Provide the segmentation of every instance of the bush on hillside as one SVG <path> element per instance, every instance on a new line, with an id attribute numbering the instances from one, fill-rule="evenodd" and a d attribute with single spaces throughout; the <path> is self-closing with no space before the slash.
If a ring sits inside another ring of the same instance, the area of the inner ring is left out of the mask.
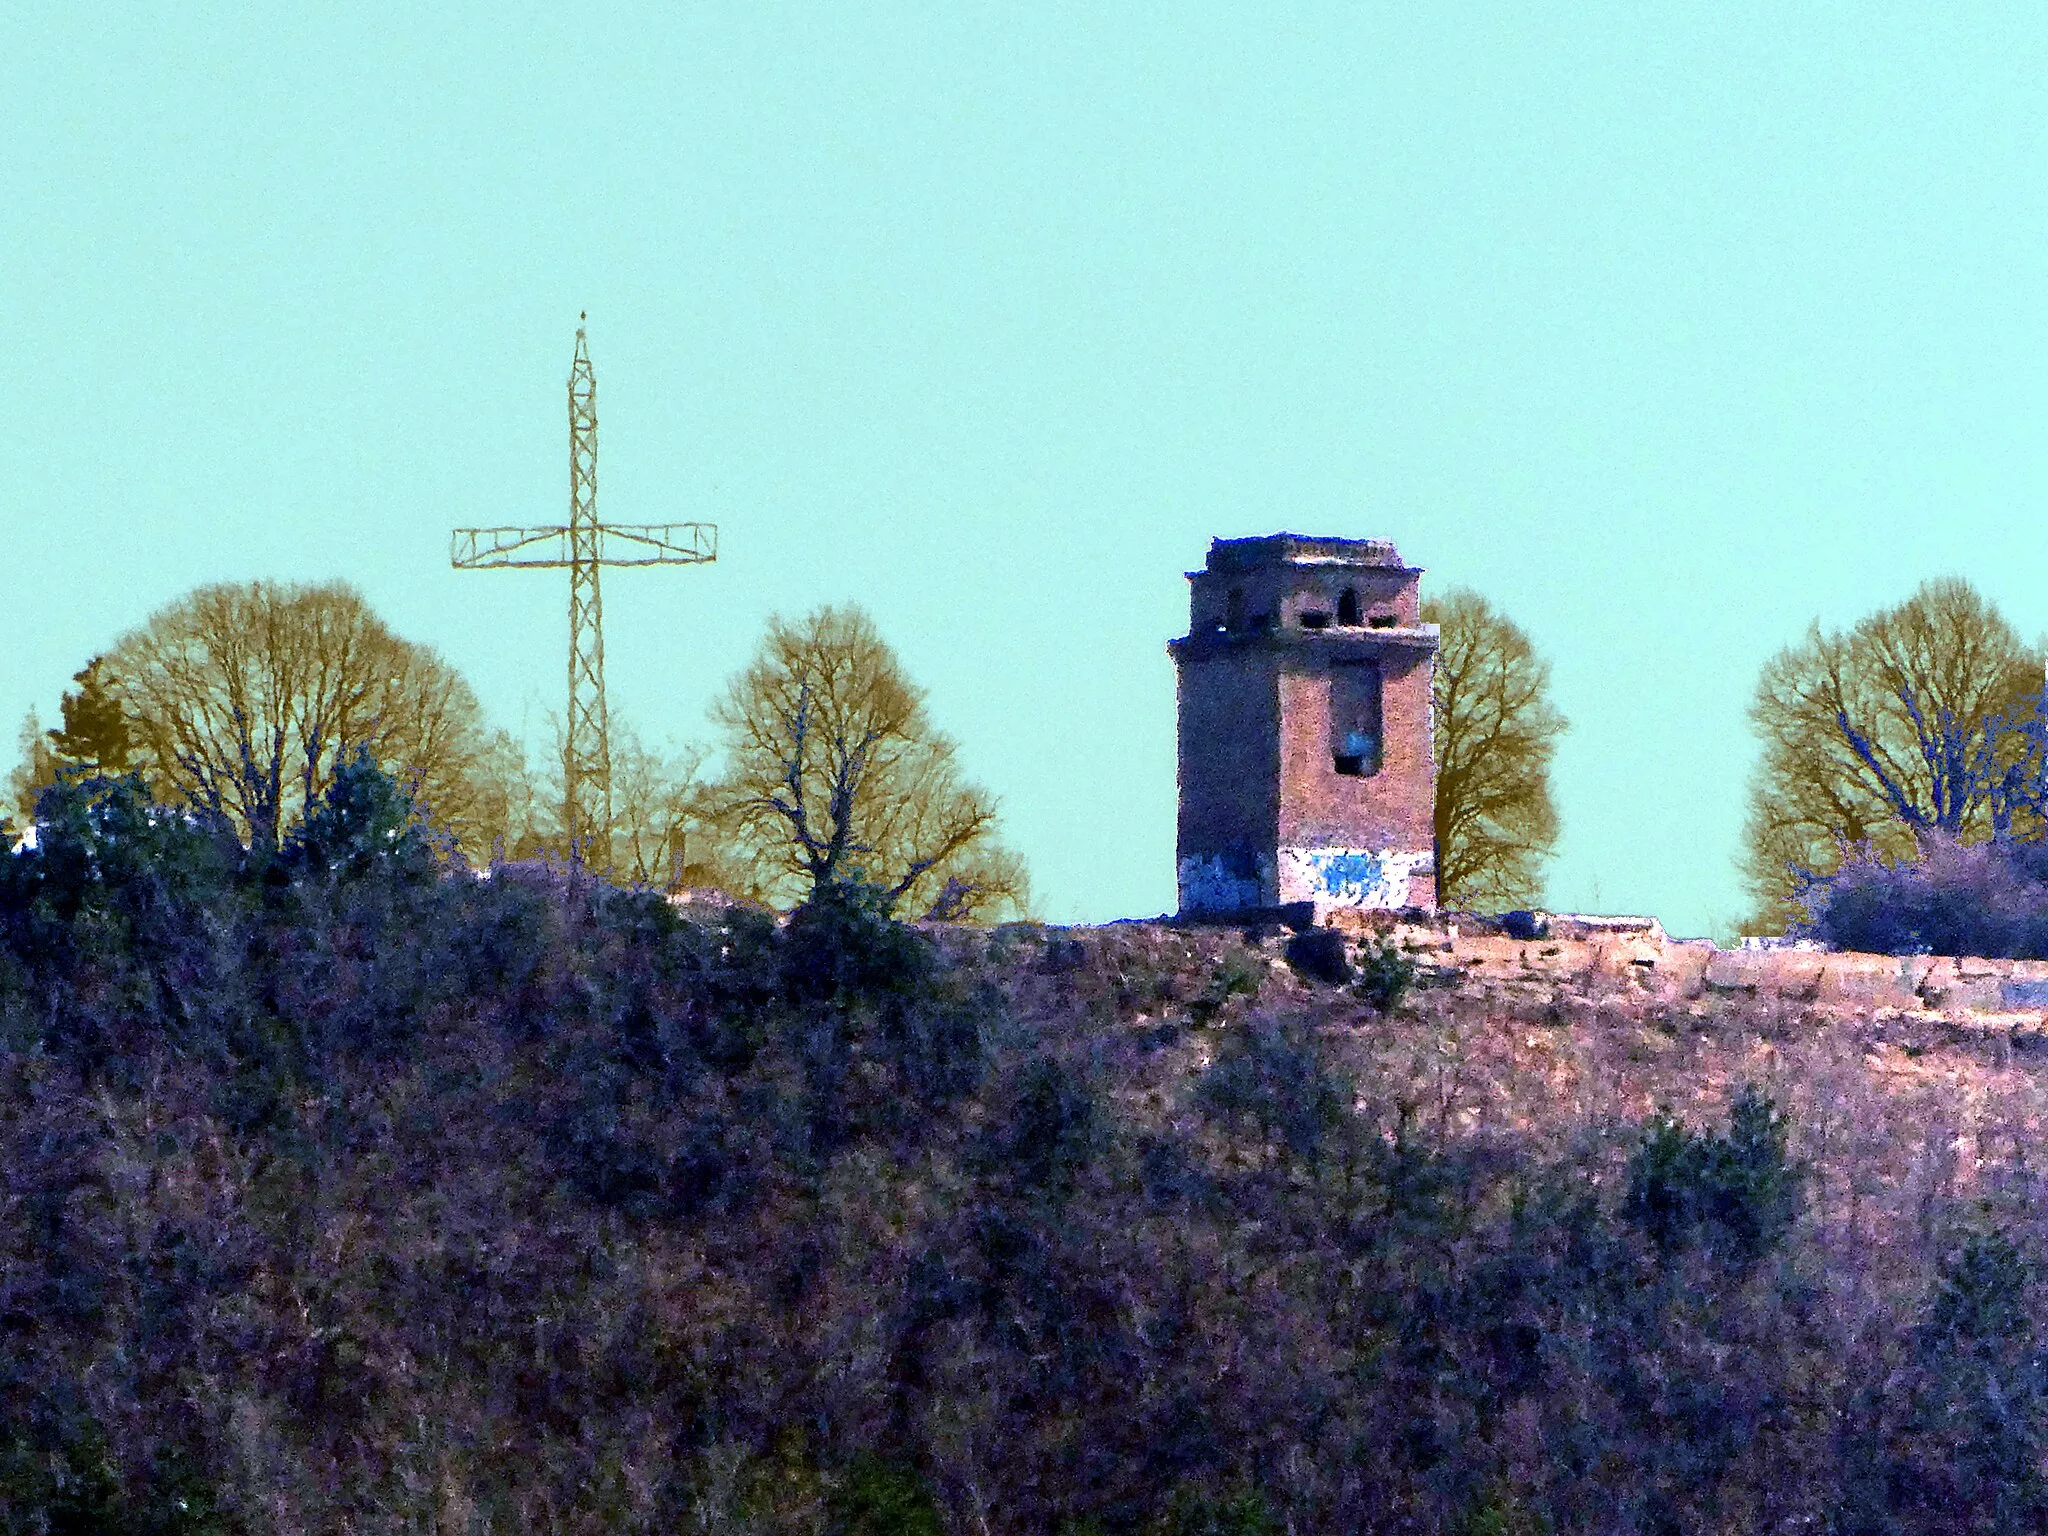
<path id="1" fill-rule="evenodd" d="M 1807 876 L 1800 894 L 1809 916 L 1789 929 L 1790 936 L 1817 939 L 1838 949 L 1890 954 L 1925 954 L 2048 959 L 2048 845 L 1995 841 L 1966 846 L 1938 834 L 1930 834 L 1921 858 L 1892 863 L 1870 848 L 1847 850 L 1836 872 L 1828 877 Z"/>
<path id="2" fill-rule="evenodd" d="M 1393 939 L 1367 939 L 1361 943 L 1355 970 L 1353 989 L 1358 996 L 1380 1012 L 1389 1013 L 1398 1007 L 1418 979 L 1420 969 L 1414 957 L 1404 952 Z"/>
<path id="3" fill-rule="evenodd" d="M 421 817 L 410 794 L 378 766 L 366 747 L 358 747 L 337 761 L 329 785 L 284 840 L 279 860 L 288 873 L 340 881 L 360 881 L 375 873 L 413 882 L 432 878 L 454 852 L 453 841 Z"/>
<path id="4" fill-rule="evenodd" d="M 1262 1019 L 1231 1038 L 1224 1054 L 1201 1076 L 1194 1091 L 1197 1102 L 1228 1125 L 1256 1127 L 1260 1134 L 1279 1143 L 1289 1157 L 1313 1163 L 1321 1157 L 1327 1138 L 1349 1119 L 1354 1085 L 1326 1065 L 1314 1034 L 1304 1029 Z"/>
<path id="5" fill-rule="evenodd" d="M 985 1132 L 981 1165 L 1026 1194 L 1059 1196 L 1071 1190 L 1077 1173 L 1091 1161 L 1101 1144 L 1105 1129 L 1100 1105 L 1087 1081 L 1059 1058 L 1039 1052 L 1024 1058 L 1005 1092 L 1005 1111 Z"/>
<path id="6" fill-rule="evenodd" d="M 1787 1124 L 1772 1102 L 1753 1085 L 1744 1085 L 1733 1098 L 1727 1134 L 1688 1133 L 1666 1112 L 1654 1116 L 1629 1164 L 1624 1213 L 1668 1253 L 1693 1240 L 1716 1250 L 1737 1270 L 1754 1264 L 1780 1242 L 1797 1214 L 1801 1173 L 1786 1160 Z"/>
<path id="7" fill-rule="evenodd" d="M 784 934 L 783 976 L 791 998 L 798 1002 L 833 1002 L 843 1005 L 908 994 L 929 974 L 932 963 L 931 945 L 913 929 L 891 916 L 884 891 L 856 879 L 829 884 L 793 911 Z"/>

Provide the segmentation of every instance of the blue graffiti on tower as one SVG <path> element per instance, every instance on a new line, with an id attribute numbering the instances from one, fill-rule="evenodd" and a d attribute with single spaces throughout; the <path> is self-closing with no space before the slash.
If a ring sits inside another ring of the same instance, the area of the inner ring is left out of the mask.
<path id="1" fill-rule="evenodd" d="M 1387 884 L 1385 860 L 1380 854 L 1366 850 L 1328 849 L 1311 852 L 1309 860 L 1314 883 L 1323 894 L 1335 901 L 1360 902 L 1382 895 Z"/>

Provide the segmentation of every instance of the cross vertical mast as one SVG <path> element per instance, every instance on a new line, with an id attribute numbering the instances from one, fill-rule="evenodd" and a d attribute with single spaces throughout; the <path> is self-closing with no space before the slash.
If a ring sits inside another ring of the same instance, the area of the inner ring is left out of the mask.
<path id="1" fill-rule="evenodd" d="M 585 333 L 586 314 L 580 317 L 568 390 L 570 437 L 570 515 L 568 527 L 570 586 L 569 714 L 564 757 L 564 829 L 569 838 L 571 861 L 606 866 L 604 850 L 612 823 L 607 711 L 604 687 L 599 527 L 596 505 L 597 414 L 595 381 Z"/>

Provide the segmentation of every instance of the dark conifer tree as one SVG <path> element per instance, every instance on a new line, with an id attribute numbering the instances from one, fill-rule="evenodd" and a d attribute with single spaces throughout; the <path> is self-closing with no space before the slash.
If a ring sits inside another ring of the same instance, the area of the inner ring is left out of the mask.
<path id="1" fill-rule="evenodd" d="M 87 766 L 95 772 L 111 776 L 129 771 L 132 746 L 129 724 L 102 657 L 95 657 L 73 677 L 79 688 L 65 693 L 61 701 L 63 727 L 46 732 L 57 756 L 65 762 Z"/>

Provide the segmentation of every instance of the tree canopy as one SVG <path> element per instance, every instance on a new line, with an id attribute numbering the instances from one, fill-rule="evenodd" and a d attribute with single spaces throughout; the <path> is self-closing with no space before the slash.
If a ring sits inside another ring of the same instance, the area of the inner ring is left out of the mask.
<path id="1" fill-rule="evenodd" d="M 827 606 L 795 622 L 775 617 L 753 661 L 731 683 L 712 714 L 723 735 L 725 770 L 711 793 L 717 816 L 771 899 L 801 902 L 853 881 L 874 886 L 889 908 L 958 919 L 986 916 L 1006 905 L 1022 910 L 1028 885 L 1021 860 L 996 840 L 996 802 L 959 774 L 954 743 L 932 725 L 918 690 L 862 609 Z"/>
<path id="2" fill-rule="evenodd" d="M 1800 915 L 1795 897 L 1806 874 L 1829 874 L 1852 847 L 1890 858 L 1916 857 L 1930 832 L 1969 843 L 2000 834 L 2036 839 L 2044 829 L 2042 810 L 2048 775 L 2048 733 L 2039 712 L 2044 680 L 2042 647 L 2026 645 L 1995 606 L 1961 577 L 1928 580 L 1904 602 L 1868 616 L 1847 631 L 1824 632 L 1816 620 L 1803 640 L 1776 653 L 1762 670 L 1749 714 L 1763 750 L 1751 783 L 1742 862 L 1757 908 L 1751 928 L 1775 932 Z"/>
<path id="3" fill-rule="evenodd" d="M 1556 741 L 1568 723 L 1549 702 L 1549 669 L 1523 630 L 1475 591 L 1456 587 L 1424 603 L 1423 618 L 1442 628 L 1433 686 L 1436 769 L 1435 824 L 1438 901 L 1445 907 L 1470 910 L 1498 910 L 1535 904 L 1541 892 L 1540 862 L 1552 852 L 1559 828 L 1548 776 Z"/>
<path id="4" fill-rule="evenodd" d="M 107 659 L 130 732 L 135 762 L 156 792 L 220 816 L 247 842 L 275 846 L 296 817 L 320 798 L 344 754 L 361 747 L 405 785 L 426 814 L 474 857 L 485 853 L 504 798 L 488 772 L 494 745 L 469 685 L 433 649 L 397 637 L 346 584 L 299 585 L 258 581 L 203 587 L 160 610 L 119 642 Z"/>

